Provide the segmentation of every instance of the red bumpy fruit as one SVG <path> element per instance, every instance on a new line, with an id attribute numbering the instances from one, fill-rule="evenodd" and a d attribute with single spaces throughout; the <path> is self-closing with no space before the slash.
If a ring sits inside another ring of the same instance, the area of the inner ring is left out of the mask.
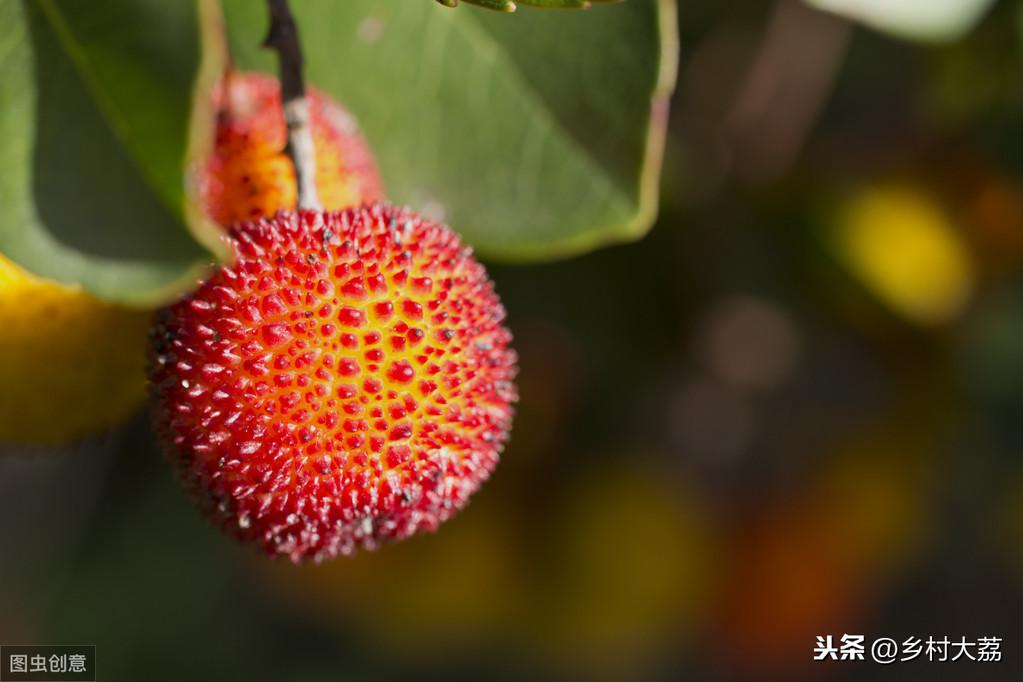
<path id="1" fill-rule="evenodd" d="M 511 422 L 516 358 L 503 322 L 505 313 L 484 270 L 452 231 L 406 210 L 379 204 L 337 212 L 281 212 L 274 218 L 239 224 L 229 230 L 236 263 L 220 268 L 191 295 L 158 313 L 152 334 L 150 366 L 156 425 L 181 475 L 214 520 L 240 538 L 296 560 L 331 557 L 435 528 L 462 507 L 495 467 Z"/>

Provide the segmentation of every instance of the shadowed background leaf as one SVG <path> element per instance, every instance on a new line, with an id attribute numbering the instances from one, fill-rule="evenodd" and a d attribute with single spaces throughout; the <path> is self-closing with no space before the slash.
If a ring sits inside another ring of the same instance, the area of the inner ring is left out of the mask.
<path id="1" fill-rule="evenodd" d="M 0 251 L 35 274 L 82 287 L 108 300 L 139 305 L 158 301 L 182 288 L 209 258 L 183 227 L 185 199 L 181 169 L 188 145 L 192 85 L 200 64 L 199 2 L 107 0 L 99 11 L 95 4 L 60 0 L 0 0 L 0 161 L 6 169 L 0 181 L 0 199 L 6 208 L 0 222 Z"/>

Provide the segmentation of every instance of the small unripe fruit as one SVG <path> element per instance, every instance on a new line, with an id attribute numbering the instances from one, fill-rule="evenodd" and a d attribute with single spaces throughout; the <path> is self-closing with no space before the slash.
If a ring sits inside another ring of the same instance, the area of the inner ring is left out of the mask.
<path id="1" fill-rule="evenodd" d="M 339 212 L 281 212 L 273 218 L 235 225 L 229 232 L 236 263 L 220 268 L 191 295 L 158 313 L 152 336 L 151 371 L 156 424 L 181 475 L 214 520 L 244 540 L 261 544 L 269 553 L 287 555 L 294 561 L 325 558 L 433 529 L 461 508 L 494 468 L 508 435 L 514 398 L 515 357 L 503 320 L 505 313 L 484 270 L 449 229 L 404 210 L 378 204 Z"/>
<path id="2" fill-rule="evenodd" d="M 295 210 L 297 197 L 294 170 L 285 151 L 287 136 L 278 80 L 264 74 L 231 72 L 214 90 L 213 99 L 217 116 L 214 149 L 199 172 L 199 188 L 202 204 L 210 218 L 223 226 L 274 214 L 279 210 Z M 381 184 L 373 155 L 359 131 L 354 118 L 340 105 L 313 87 L 308 92 L 311 129 L 315 150 L 317 187 L 322 206 L 327 210 L 337 210 L 382 198 Z"/>

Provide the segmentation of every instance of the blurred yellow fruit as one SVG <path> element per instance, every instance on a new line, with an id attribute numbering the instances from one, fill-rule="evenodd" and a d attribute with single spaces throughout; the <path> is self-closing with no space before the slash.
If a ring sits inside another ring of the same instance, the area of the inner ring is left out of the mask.
<path id="1" fill-rule="evenodd" d="M 587 472 L 559 490 L 551 505 L 542 504 L 542 524 L 529 505 L 535 490 L 506 479 L 492 481 L 495 488 L 471 503 L 470 513 L 459 515 L 432 537 L 416 537 L 404 543 L 318 565 L 296 566 L 283 562 L 253 561 L 253 567 L 280 598 L 328 623 L 356 629 L 365 646 L 414 661 L 449 659 L 498 646 L 511 647 L 526 661 L 543 660 L 562 672 L 632 679 L 640 662 L 675 649 L 679 636 L 696 623 L 710 599 L 715 554 L 710 527 L 690 493 L 631 466 Z"/>
<path id="2" fill-rule="evenodd" d="M 678 637 L 696 621 L 707 604 L 713 581 L 713 549 L 710 529 L 690 491 L 634 467 L 622 466 L 585 475 L 570 495 L 565 511 L 554 526 L 556 551 L 552 551 L 543 572 L 545 591 L 533 600 L 529 635 L 549 655 L 564 665 L 591 675 L 629 679 L 639 662 L 675 648 Z"/>
<path id="3" fill-rule="evenodd" d="M 0 255 L 0 443 L 33 444 L 58 444 L 109 428 L 139 405 L 145 394 L 144 372 L 146 332 L 149 324 L 149 312 L 128 310 L 101 302 L 78 289 L 35 277 Z"/>
<path id="4" fill-rule="evenodd" d="M 433 534 L 327 562 L 297 566 L 288 562 L 254 562 L 254 567 L 284 600 L 326 621 L 343 627 L 355 625 L 365 644 L 388 652 L 390 656 L 417 659 L 428 657 L 446 658 L 451 652 L 472 645 L 492 645 L 505 637 L 521 606 L 523 591 L 515 545 L 508 522 L 514 518 L 499 496 L 484 495 L 470 505 L 471 513 L 460 514 Z"/>
<path id="5" fill-rule="evenodd" d="M 829 457 L 817 485 L 816 502 L 819 514 L 828 518 L 832 528 L 840 530 L 843 551 L 851 562 L 873 573 L 895 570 L 917 551 L 927 519 L 927 494 L 932 484 L 936 443 L 927 433 L 913 433 L 911 429 L 894 426 L 872 433 L 865 433 Z"/>
<path id="6" fill-rule="evenodd" d="M 950 321 L 961 311 L 969 299 L 973 288 L 973 265 L 959 235 L 941 208 L 927 195 L 911 188 L 893 185 L 869 189 L 857 196 L 843 208 L 834 238 L 839 256 L 863 285 L 896 313 L 918 324 L 931 325 Z"/>

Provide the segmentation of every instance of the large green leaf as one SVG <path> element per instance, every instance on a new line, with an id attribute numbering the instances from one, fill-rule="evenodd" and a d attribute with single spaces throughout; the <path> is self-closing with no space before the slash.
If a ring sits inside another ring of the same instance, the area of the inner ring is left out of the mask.
<path id="1" fill-rule="evenodd" d="M 637 0 L 597 7 L 586 12 L 521 12 L 506 15 L 468 7 L 452 10 L 435 3 L 401 0 L 302 0 L 292 4 L 300 28 L 310 82 L 334 95 L 355 113 L 378 157 L 391 198 L 422 210 L 443 210 L 444 218 L 485 256 L 518 260 L 549 259 L 640 236 L 648 229 L 654 217 L 668 98 L 674 83 L 676 54 L 674 0 Z M 267 26 L 265 2 L 225 0 L 224 7 L 233 57 L 241 68 L 275 71 L 274 56 L 258 48 Z"/>
<path id="2" fill-rule="evenodd" d="M 0 168 L 0 251 L 37 275 L 80 285 L 103 298 L 139 305 L 159 301 L 185 285 L 209 257 L 184 228 L 185 200 L 182 169 L 188 147 L 193 83 L 201 65 L 198 0 L 101 0 L 0 0 Z"/>

